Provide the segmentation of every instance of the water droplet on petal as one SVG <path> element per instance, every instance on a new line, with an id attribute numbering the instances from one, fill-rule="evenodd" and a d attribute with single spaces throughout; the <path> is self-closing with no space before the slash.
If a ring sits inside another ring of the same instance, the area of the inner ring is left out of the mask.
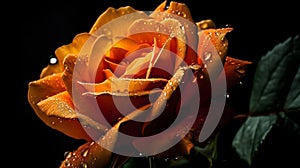
<path id="1" fill-rule="evenodd" d="M 64 156 L 66 159 L 71 157 L 72 153 L 73 152 L 67 151 L 64 153 Z"/>
<path id="2" fill-rule="evenodd" d="M 236 72 L 242 75 L 245 74 L 245 70 L 242 68 L 238 66 L 235 70 Z"/>
<path id="3" fill-rule="evenodd" d="M 70 167 L 71 165 L 71 163 L 67 161 L 66 160 L 65 165 L 66 167 Z"/>
<path id="4" fill-rule="evenodd" d="M 82 168 L 87 168 L 87 166 L 88 168 L 87 163 L 83 162 L 82 161 L 80 165 L 81 167 Z"/>
<path id="5" fill-rule="evenodd" d="M 89 149 L 85 150 L 82 154 L 83 157 L 86 157 L 88 155 L 89 151 Z"/>
<path id="6" fill-rule="evenodd" d="M 103 34 L 109 37 L 111 37 L 112 33 L 108 28 L 103 28 L 102 33 L 103 31 Z"/>
<path id="7" fill-rule="evenodd" d="M 211 60 L 212 58 L 212 53 L 210 52 L 205 52 L 204 57 L 204 61 L 207 62 Z"/>

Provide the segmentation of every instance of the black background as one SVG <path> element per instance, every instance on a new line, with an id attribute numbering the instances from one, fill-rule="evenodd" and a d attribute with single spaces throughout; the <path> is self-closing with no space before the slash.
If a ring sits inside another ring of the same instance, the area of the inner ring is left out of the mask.
<path id="1" fill-rule="evenodd" d="M 13 98 L 8 101 L 13 103 L 8 110 L 9 120 L 4 129 L 8 136 L 3 136 L 4 139 L 8 139 L 11 154 L 7 154 L 8 158 L 12 160 L 12 167 L 19 167 L 15 165 L 21 165 L 28 167 L 54 168 L 59 166 L 64 157 L 64 152 L 76 149 L 81 142 L 68 137 L 63 134 L 44 125 L 36 115 L 28 103 L 27 98 L 28 83 L 39 78 L 40 71 L 48 64 L 50 56 L 54 54 L 54 50 L 59 46 L 70 43 L 75 35 L 82 32 L 88 32 L 91 27 L 101 13 L 105 11 L 107 7 L 111 6 L 116 8 L 129 5 L 138 10 L 150 11 L 155 9 L 162 1 L 152 0 L 124 0 L 120 1 L 112 0 L 95 0 L 63 1 L 53 0 L 51 1 L 38 1 L 36 2 L 26 1 L 18 3 L 19 8 L 17 17 L 13 17 L 17 23 L 17 31 L 19 48 L 16 56 L 10 56 L 13 60 L 15 69 L 9 68 L 8 71 L 12 71 L 11 76 L 13 81 L 10 87 Z M 190 8 L 194 21 L 199 21 L 205 19 L 212 19 L 219 28 L 229 24 L 235 29 L 228 34 L 229 46 L 228 55 L 238 58 L 245 59 L 251 61 L 255 64 L 259 58 L 275 45 L 286 40 L 286 38 L 300 33 L 299 20 L 297 15 L 298 11 L 296 3 L 288 1 L 273 1 L 269 2 L 259 1 L 238 1 L 234 2 L 226 1 L 184 1 L 180 0 L 179 2 L 184 2 Z M 247 87 L 251 88 L 251 80 L 253 70 L 249 72 L 249 78 Z M 249 96 L 246 91 L 240 100 L 245 102 Z"/>

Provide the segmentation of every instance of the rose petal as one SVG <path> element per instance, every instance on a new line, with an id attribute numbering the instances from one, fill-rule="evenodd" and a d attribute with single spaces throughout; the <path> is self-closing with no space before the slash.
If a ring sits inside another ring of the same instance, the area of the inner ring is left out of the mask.
<path id="1" fill-rule="evenodd" d="M 154 155 L 160 158 L 176 157 L 182 155 L 189 155 L 191 148 L 195 145 L 191 142 L 192 138 L 188 133 L 190 131 L 185 129 L 184 125 L 189 122 L 193 121 L 193 119 L 186 117 L 185 120 L 175 126 L 171 128 L 167 131 L 163 131 L 159 134 L 157 134 L 154 136 L 145 137 L 144 139 L 135 139 L 132 143 L 133 145 L 136 149 L 138 151 L 144 155 L 151 155 L 156 154 Z"/>
<path id="2" fill-rule="evenodd" d="M 107 59 L 104 59 L 103 62 L 108 65 L 108 67 L 111 71 L 112 72 L 114 73 L 114 76 L 119 77 L 124 74 L 124 73 L 126 70 L 126 65 L 118 64 Z"/>
<path id="3" fill-rule="evenodd" d="M 118 148 L 122 148 L 120 149 L 124 151 L 124 145 L 126 145 L 126 152 L 133 152 L 131 153 L 127 153 L 127 155 L 134 154 L 138 151 L 132 146 L 130 141 L 124 141 L 130 139 L 126 138 L 124 139 L 119 137 L 121 131 L 123 134 L 125 129 L 125 133 L 125 134 L 130 135 L 136 137 L 141 135 L 141 126 L 139 126 L 139 122 L 134 122 L 135 119 L 138 118 L 148 112 L 149 107 L 151 106 L 150 104 L 146 104 L 145 106 L 140 107 L 140 108 L 133 111 L 129 114 L 116 122 L 112 128 L 108 130 L 106 134 L 96 142 L 106 149 L 113 151 L 118 150 Z M 132 127 L 136 128 L 133 131 Z"/>
<path id="4" fill-rule="evenodd" d="M 220 59 L 221 59 L 224 63 L 227 52 L 228 45 L 228 41 L 226 37 L 225 37 L 227 33 L 231 32 L 234 29 L 230 28 L 220 28 L 218 29 L 208 29 L 200 30 L 198 33 L 199 38 L 198 51 L 199 56 L 198 61 L 199 64 L 209 64 L 209 62 L 214 61 L 210 59 L 217 59 L 213 57 L 216 57 Z"/>
<path id="5" fill-rule="evenodd" d="M 167 67 L 173 69 L 167 69 L 169 73 L 174 73 L 180 64 L 185 60 L 186 54 L 186 38 L 184 29 L 182 29 L 183 26 L 178 20 L 170 18 L 166 18 L 166 19 L 160 22 L 152 19 L 142 19 L 138 20 L 132 24 L 128 32 L 129 36 L 137 41 L 146 42 L 155 46 L 157 46 L 161 49 L 170 50 L 168 51 L 176 53 L 176 57 L 167 57 L 163 63 L 165 65 L 169 65 Z M 158 56 L 160 61 L 165 57 Z M 176 59 L 175 63 L 172 62 Z M 167 66 L 160 66 L 165 67 Z M 165 54 L 160 54 L 163 55 Z"/>
<path id="6" fill-rule="evenodd" d="M 39 108 L 37 104 L 42 101 L 48 98 L 57 94 L 65 91 L 65 87 L 63 82 L 61 78 L 61 74 L 52 74 L 54 75 L 50 75 L 38 80 L 30 82 L 29 85 L 28 96 L 28 100 L 31 106 L 34 110 L 37 116 L 47 125 L 52 128 L 64 133 L 65 134 L 71 137 L 78 139 L 90 139 L 90 138 L 82 128 L 81 125 L 77 119 L 64 119 L 60 117 L 56 116 L 48 116 L 46 112 Z M 55 112 L 47 112 L 50 113 L 57 113 Z"/>
<path id="7" fill-rule="evenodd" d="M 154 54 L 150 53 L 149 53 L 144 57 L 137 58 L 128 65 L 125 72 L 124 72 L 123 76 L 120 77 L 132 76 L 132 77 L 140 71 L 144 69 L 148 69 L 149 68 L 149 64 L 151 60 L 152 55 Z"/>
<path id="8" fill-rule="evenodd" d="M 106 55 L 106 59 L 108 59 L 116 63 L 118 63 L 122 61 L 124 59 L 125 55 L 128 51 L 129 50 L 117 47 L 112 47 L 109 52 L 109 56 L 107 53 Z"/>
<path id="9" fill-rule="evenodd" d="M 72 104 L 72 100 L 68 92 L 66 91 L 64 91 L 40 101 L 37 105 L 40 109 L 42 111 L 48 116 L 55 116 L 64 119 L 72 119 L 77 118 L 73 103 Z"/>
<path id="10" fill-rule="evenodd" d="M 111 152 L 102 147 L 98 144 L 95 142 L 86 142 L 86 143 L 82 145 L 77 149 L 73 151 L 68 153 L 65 158 L 62 162 L 59 168 L 81 167 L 84 168 L 105 168 L 109 165 L 112 154 Z"/>
<path id="11" fill-rule="evenodd" d="M 65 45 L 64 45 L 60 47 L 55 50 L 55 54 L 60 62 L 62 63 L 65 57 L 70 54 L 74 55 L 78 55 L 80 52 L 82 47 L 84 46 L 88 39 L 92 37 L 93 36 L 87 33 L 79 33 L 81 34 L 77 34 L 73 39 L 72 43 Z"/>
<path id="12" fill-rule="evenodd" d="M 198 29 L 194 22 L 193 21 L 189 8 L 183 3 L 179 3 L 177 2 L 171 1 L 167 9 L 166 10 L 167 1 L 165 1 L 159 5 L 150 16 L 154 18 L 159 21 L 162 21 L 168 18 L 172 18 L 179 21 L 182 24 L 185 31 L 186 37 L 186 48 L 187 46 L 185 61 L 188 66 L 197 62 L 197 56 L 195 52 L 197 49 L 197 44 L 198 39 L 196 34 L 197 34 Z"/>
<path id="13" fill-rule="evenodd" d="M 101 124 L 95 121 L 96 120 L 94 119 L 99 120 L 95 115 L 96 115 L 97 111 L 91 103 L 92 103 L 91 99 L 87 98 L 85 99 L 81 99 L 81 95 L 83 88 L 77 85 L 79 84 L 74 82 L 74 80 L 78 79 L 79 75 L 84 81 L 88 81 L 87 68 L 77 68 L 75 72 L 73 72 L 75 64 L 76 58 L 75 56 L 69 55 L 64 59 L 65 70 L 62 76 L 62 78 L 65 84 L 67 90 L 70 96 L 73 98 L 72 103 L 76 105 L 76 114 L 78 119 L 79 117 L 81 125 L 84 125 L 84 129 L 91 135 L 95 136 L 91 138 L 96 138 L 100 136 L 104 133 L 107 128 L 107 126 Z M 109 75 L 107 71 L 106 70 L 105 75 Z M 78 61 L 77 64 L 83 63 Z M 73 80 L 73 76 L 75 76 L 74 78 Z"/>
<path id="14" fill-rule="evenodd" d="M 207 20 L 201 20 L 203 21 L 196 22 L 197 27 L 201 30 L 208 29 L 216 29 L 217 28 L 214 22 L 210 19 L 205 19 Z"/>
<path id="15" fill-rule="evenodd" d="M 163 107 L 164 109 L 166 105 L 168 100 L 170 99 L 172 95 L 179 86 L 179 82 L 180 84 L 184 75 L 185 71 L 184 69 L 178 69 L 176 72 L 168 82 L 164 88 L 163 92 L 162 93 L 156 101 L 154 102 L 153 107 L 151 113 L 151 115 L 149 115 L 149 120 L 151 120 L 159 116 L 159 113 L 160 115 L 163 109 L 164 111 Z M 145 127 L 144 125 L 145 129 L 149 123 L 145 123 Z"/>
<path id="16" fill-rule="evenodd" d="M 189 155 L 191 151 L 191 150 L 194 146 L 194 144 L 192 142 L 192 138 L 189 132 L 187 135 L 183 137 L 180 141 L 169 149 L 163 152 L 156 155 L 156 157 L 161 158 L 173 158 L 184 155 Z"/>
<path id="17" fill-rule="evenodd" d="M 98 36 L 101 35 L 108 35 L 112 37 L 119 36 L 125 36 L 126 32 L 128 28 L 132 23 L 134 21 L 141 18 L 148 18 L 149 16 L 143 12 L 141 11 L 136 10 L 130 6 L 125 6 L 127 7 L 121 7 L 117 9 L 111 7 L 107 8 L 107 10 L 100 15 L 92 27 L 89 32 L 90 34 L 94 34 Z M 124 16 L 122 19 L 118 19 L 117 18 L 122 16 Z M 116 21 L 112 20 L 117 19 Z M 128 15 L 126 16 L 123 15 Z"/>
<path id="18" fill-rule="evenodd" d="M 220 73 L 223 69 L 223 64 L 225 61 L 226 56 L 227 52 L 228 42 L 225 36 L 226 36 L 227 33 L 232 31 L 232 28 L 222 28 L 218 29 L 210 29 L 200 30 L 198 33 L 199 38 L 199 42 L 197 51 L 198 55 L 198 64 L 203 65 L 204 65 L 208 72 L 209 78 L 212 80 L 216 79 L 216 78 Z"/>
<path id="19" fill-rule="evenodd" d="M 82 98 L 83 99 L 89 98 L 91 96 L 96 96 L 97 106 L 109 122 L 113 126 L 119 119 L 135 110 L 140 107 L 150 103 L 149 101 L 149 97 L 155 98 L 162 91 L 158 88 L 163 88 L 167 81 L 166 79 L 133 79 L 113 78 L 109 78 L 101 83 L 93 84 L 95 83 L 80 83 L 86 90 L 82 92 L 83 96 L 87 96 Z M 83 111 L 83 114 L 88 116 L 97 120 L 99 120 L 99 123 L 102 124 L 101 118 L 97 119 L 97 117 L 91 117 L 94 115 Z"/>
<path id="20" fill-rule="evenodd" d="M 49 65 L 45 68 L 43 69 L 41 74 L 40 77 L 41 78 L 54 73 L 58 73 L 63 72 L 64 68 L 63 61 L 68 54 L 78 55 L 81 49 L 87 40 L 88 39 L 92 36 L 91 35 L 87 33 L 80 33 L 74 37 L 72 42 L 70 44 L 64 45 L 60 47 L 55 50 L 55 54 L 58 60 L 58 64 L 53 65 Z"/>
<path id="21" fill-rule="evenodd" d="M 60 73 L 64 70 L 63 69 L 61 65 L 62 63 L 58 61 L 58 63 L 56 64 L 50 64 L 46 66 L 46 67 L 42 69 L 40 76 L 40 78 L 42 78 L 52 74 Z"/>
<path id="22" fill-rule="evenodd" d="M 98 73 L 102 71 L 100 70 L 104 69 L 103 64 L 101 64 L 102 60 L 105 56 L 105 54 L 109 51 L 112 46 L 112 40 L 107 37 L 108 36 L 102 35 L 95 40 L 95 41 L 93 45 L 89 54 L 88 59 L 87 67 L 82 67 L 84 68 L 88 68 L 88 71 L 90 76 L 93 81 L 93 79 L 95 80 L 102 81 L 104 78 L 104 74 L 102 73 Z M 83 60 L 81 61 L 86 61 L 84 60 Z M 83 62 L 82 64 L 84 64 Z"/>
<path id="23" fill-rule="evenodd" d="M 73 76 L 73 72 L 75 64 L 77 57 L 73 55 L 69 55 L 65 58 L 64 63 L 64 65 L 65 69 L 63 73 L 62 74 L 62 79 L 64 83 L 66 89 L 71 96 L 72 96 L 72 88 Z"/>
<path id="24" fill-rule="evenodd" d="M 159 5 L 150 16 L 164 21 L 165 17 L 170 17 L 170 15 L 164 15 L 160 12 L 163 12 L 169 14 L 173 14 L 184 18 L 192 22 L 193 22 L 193 20 L 189 9 L 184 3 L 180 3 L 173 1 L 170 2 L 168 8 L 166 8 L 167 4 L 167 1 L 165 1 Z"/>
<path id="25" fill-rule="evenodd" d="M 139 49 L 139 43 L 132 39 L 127 37 L 115 37 L 114 41 L 116 41 L 113 46 L 113 47 L 118 48 L 120 48 L 127 51 L 132 51 L 137 49 L 138 47 Z M 110 59 L 114 59 L 112 58 L 110 57 Z"/>
<path id="26" fill-rule="evenodd" d="M 98 95 L 105 94 L 119 94 L 117 93 L 135 96 L 140 95 L 155 88 L 159 88 L 163 87 L 167 83 L 167 79 L 160 78 L 140 79 L 120 78 L 109 78 L 104 81 L 105 82 L 99 83 L 88 83 L 80 82 L 81 85 L 85 87 L 86 91 L 87 91 L 86 94 Z"/>
<path id="27" fill-rule="evenodd" d="M 183 29 L 183 26 L 178 20 L 174 19 L 168 18 L 160 22 L 170 31 L 169 33 L 171 36 L 176 38 L 176 57 L 177 55 L 176 60 L 173 73 L 174 72 L 175 74 L 175 72 L 179 66 L 180 65 L 181 65 L 186 56 L 186 52 L 187 46 L 186 48 L 187 43 L 187 39 L 185 29 Z"/>
<path id="28" fill-rule="evenodd" d="M 156 20 L 152 19 L 138 19 L 133 22 L 128 29 L 127 34 L 127 36 L 133 39 L 139 43 L 147 43 L 151 45 L 154 44 L 154 39 L 156 39 L 158 48 L 162 48 L 163 44 L 169 39 L 170 33 L 170 32 L 163 24 Z"/>
<path id="29" fill-rule="evenodd" d="M 252 64 L 252 62 L 244 60 L 238 59 L 231 57 L 227 56 L 226 59 L 226 61 L 224 65 L 225 75 L 226 73 L 227 88 L 229 89 L 233 86 L 239 83 L 246 75 L 248 67 Z M 220 77 L 219 78 L 218 80 L 225 80 Z"/>

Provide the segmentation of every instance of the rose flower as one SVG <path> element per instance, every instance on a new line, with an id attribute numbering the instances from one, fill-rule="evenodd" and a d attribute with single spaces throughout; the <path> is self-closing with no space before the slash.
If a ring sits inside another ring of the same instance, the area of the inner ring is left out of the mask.
<path id="1" fill-rule="evenodd" d="M 83 139 L 87 142 L 68 155 L 60 167 L 106 167 L 114 154 L 131 157 L 145 156 L 170 157 L 188 154 L 195 145 L 205 144 L 214 133 L 231 118 L 234 110 L 226 101 L 227 90 L 237 84 L 245 76 L 246 68 L 250 62 L 237 59 L 227 56 L 228 41 L 225 36 L 234 29 L 229 27 L 217 28 L 213 21 L 209 20 L 194 22 L 188 8 L 185 4 L 172 1 L 168 6 L 165 1 L 149 14 L 145 12 L 136 10 L 129 6 L 116 9 L 110 7 L 100 15 L 89 32 L 77 34 L 71 43 L 60 47 L 56 49 L 57 64 L 50 64 L 41 71 L 40 79 L 29 82 L 28 99 L 37 116 L 47 125 L 75 139 Z"/>

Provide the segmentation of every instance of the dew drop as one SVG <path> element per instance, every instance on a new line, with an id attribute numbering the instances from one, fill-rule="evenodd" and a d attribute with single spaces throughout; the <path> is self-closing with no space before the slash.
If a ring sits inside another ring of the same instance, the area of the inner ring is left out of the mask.
<path id="1" fill-rule="evenodd" d="M 156 27 L 156 32 L 159 32 L 160 31 L 160 27 Z"/>
<path id="2" fill-rule="evenodd" d="M 89 149 L 85 150 L 82 154 L 83 157 L 86 157 L 88 155 L 89 151 Z"/>
<path id="3" fill-rule="evenodd" d="M 210 52 L 205 52 L 204 57 L 204 61 L 208 62 L 209 61 L 212 59 L 212 53 Z"/>
<path id="4" fill-rule="evenodd" d="M 109 38 L 112 34 L 112 33 L 108 28 L 104 28 L 102 31 L 104 35 L 108 36 Z"/>
<path id="5" fill-rule="evenodd" d="M 82 161 L 80 165 L 81 167 L 82 168 L 87 168 L 88 167 L 87 163 L 83 162 Z"/>
<path id="6" fill-rule="evenodd" d="M 243 74 L 245 74 L 245 70 L 238 66 L 235 70 L 236 72 L 242 75 Z"/>
<path id="7" fill-rule="evenodd" d="M 194 83 L 197 82 L 197 78 L 195 77 L 192 82 Z"/>
<path id="8" fill-rule="evenodd" d="M 71 165 L 71 163 L 67 161 L 66 160 L 65 165 L 66 167 L 70 167 Z"/>
<path id="9" fill-rule="evenodd" d="M 167 96 L 167 93 L 165 92 L 162 93 L 164 94 L 162 95 Z"/>
<path id="10" fill-rule="evenodd" d="M 180 25 L 180 29 L 183 31 L 185 31 L 185 27 L 182 25 Z"/>
<path id="11" fill-rule="evenodd" d="M 233 61 L 228 62 L 231 64 L 229 65 L 233 65 L 237 64 Z"/>
<path id="12" fill-rule="evenodd" d="M 67 159 L 71 157 L 72 153 L 73 152 L 67 151 L 64 153 L 64 157 Z"/>

